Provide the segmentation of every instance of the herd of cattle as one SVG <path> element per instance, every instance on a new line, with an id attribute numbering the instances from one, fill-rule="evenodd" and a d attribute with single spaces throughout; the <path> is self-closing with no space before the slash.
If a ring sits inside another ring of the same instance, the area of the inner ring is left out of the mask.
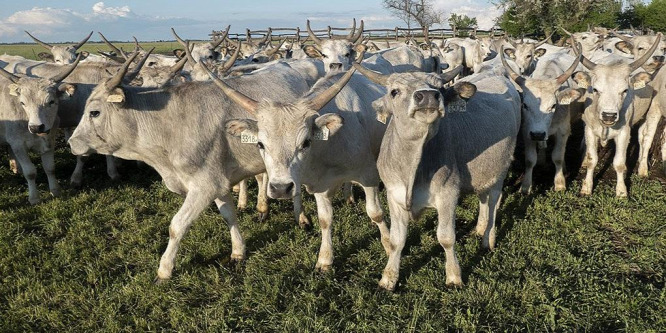
<path id="1" fill-rule="evenodd" d="M 293 199 L 296 223 L 309 224 L 301 205 L 301 184 L 315 196 L 322 237 L 316 268 L 329 271 L 333 258 L 332 233 L 334 193 L 343 186 L 350 201 L 350 183 L 362 186 L 366 196 L 366 211 L 371 221 L 377 225 L 388 260 L 379 285 L 392 291 L 398 279 L 401 252 L 406 242 L 408 223 L 429 206 L 438 212 L 437 237 L 446 254 L 446 284 L 461 285 L 461 274 L 455 251 L 455 209 L 461 194 L 476 193 L 480 202 L 476 232 L 489 250 L 495 247 L 496 213 L 519 134 L 524 138 L 526 168 L 521 190 L 529 193 L 538 150 L 546 149 L 548 137 L 554 137 L 552 159 L 556 167 L 554 190 L 565 190 L 563 164 L 572 115 L 580 112 L 585 123 L 586 175 L 580 194 L 591 195 L 598 146 L 615 141 L 616 196 L 626 196 L 626 153 L 632 126 L 641 122 L 639 175 L 648 175 L 648 155 L 660 118 L 666 115 L 666 74 L 660 70 L 666 48 L 661 34 L 633 36 L 595 30 L 571 34 L 571 47 L 562 47 L 535 40 L 517 40 L 496 36 L 437 39 L 384 43 L 363 40 L 363 21 L 346 36 L 319 38 L 308 27 L 310 41 L 297 39 L 272 43 L 270 34 L 260 40 L 233 41 L 226 37 L 191 45 L 172 32 L 185 49 L 174 51 L 174 56 L 152 54 L 137 43 L 134 52 L 125 52 L 102 38 L 112 50 L 95 55 L 77 51 L 93 33 L 74 46 L 51 45 L 29 36 L 50 52 L 40 54 L 46 61 L 35 61 L 12 55 L 0 55 L 0 143 L 8 144 L 17 169 L 27 179 L 30 203 L 37 204 L 40 198 L 35 182 L 36 170 L 28 155 L 29 148 L 39 152 L 52 196 L 60 191 L 54 172 L 54 146 L 57 129 L 63 129 L 77 163 L 70 183 L 81 186 L 84 156 L 94 153 L 106 154 L 109 177 L 118 178 L 112 156 L 144 162 L 158 171 L 168 189 L 186 198 L 169 226 L 169 242 L 156 274 L 160 282 L 171 277 L 179 244 L 192 223 L 213 200 L 231 231 L 232 260 L 245 259 L 245 246 L 237 221 L 231 188 L 240 183 L 239 207 L 246 206 L 245 179 L 256 176 L 259 187 L 257 208 L 263 218 L 268 210 L 267 198 Z M 377 190 L 381 180 L 387 190 L 391 226 L 386 225 Z"/>

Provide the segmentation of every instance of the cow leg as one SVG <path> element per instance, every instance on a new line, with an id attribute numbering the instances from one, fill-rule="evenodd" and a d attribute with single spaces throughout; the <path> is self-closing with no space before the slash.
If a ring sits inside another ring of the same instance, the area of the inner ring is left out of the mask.
<path id="1" fill-rule="evenodd" d="M 662 156 L 662 169 L 664 174 L 666 174 L 666 128 L 665 126 L 661 137 L 663 141 L 662 142 L 661 152 Z"/>
<path id="2" fill-rule="evenodd" d="M 54 151 L 50 150 L 41 155 L 42 166 L 46 174 L 49 186 L 50 191 L 53 196 L 56 197 L 60 196 L 61 192 L 60 186 L 55 175 L 55 170 Z"/>
<path id="3" fill-rule="evenodd" d="M 304 212 L 302 204 L 302 196 L 301 187 L 298 185 L 296 193 L 293 199 L 293 212 L 295 220 L 301 229 L 307 229 L 311 227 L 311 221 Z"/>
<path id="4" fill-rule="evenodd" d="M 444 249 L 446 260 L 446 286 L 457 286 L 462 285 L 461 271 L 454 248 L 455 242 L 455 211 L 458 197 L 457 192 L 455 195 L 447 196 L 445 200 L 441 200 L 439 208 L 437 206 L 438 216 L 437 237 L 440 244 Z"/>
<path id="5" fill-rule="evenodd" d="M 483 237 L 483 247 L 494 251 L 496 235 L 496 220 L 497 210 L 501 201 L 502 195 L 502 188 L 503 182 L 498 182 L 493 188 L 479 196 L 480 196 L 479 220 L 477 221 L 476 234 Z M 482 209 L 484 210 L 485 220 L 481 221 Z"/>
<path id="6" fill-rule="evenodd" d="M 356 202 L 353 194 L 352 183 L 350 182 L 345 182 L 343 185 L 343 195 L 345 200 L 347 204 L 355 204 Z"/>
<path id="7" fill-rule="evenodd" d="M 172 219 L 169 228 L 169 241 L 166 249 L 161 258 L 159 268 L 157 274 L 158 281 L 170 279 L 174 267 L 176 255 L 181 241 L 184 236 L 193 222 L 210 203 L 214 198 L 214 194 L 202 192 L 200 189 L 190 189 L 186 196 L 183 204 L 179 210 Z"/>
<path id="8" fill-rule="evenodd" d="M 616 194 L 617 197 L 627 197 L 627 190 L 625 182 L 625 177 L 627 168 L 626 165 L 626 155 L 628 146 L 630 139 L 630 129 L 628 126 L 627 129 L 621 132 L 615 139 L 616 148 L 615 155 L 613 161 L 613 165 L 617 175 Z"/>
<path id="9" fill-rule="evenodd" d="M 214 199 L 220 213 L 226 222 L 230 231 L 232 247 L 231 258 L 232 261 L 240 261 L 245 259 L 245 245 L 238 226 L 236 212 L 233 206 L 233 199 L 230 193 L 219 199 Z"/>
<path id="10" fill-rule="evenodd" d="M 267 190 L 268 182 L 268 178 L 267 173 L 263 173 L 255 176 L 258 186 L 257 202 L 256 209 L 259 214 L 259 220 L 263 221 L 267 218 L 269 209 L 268 205 Z"/>
<path id="11" fill-rule="evenodd" d="M 321 193 L 315 193 L 315 198 L 317 206 L 319 224 L 321 229 L 322 240 L 317 261 L 315 268 L 319 271 L 324 272 L 330 271 L 333 260 L 332 234 L 333 212 L 332 200 L 331 195 L 333 191 L 329 190 Z M 335 186 L 334 189 L 339 188 Z"/>
<path id="12" fill-rule="evenodd" d="M 20 168 L 20 164 L 17 162 L 15 157 L 11 148 L 9 149 L 7 149 L 9 156 L 9 167 L 12 173 L 17 174 L 21 174 L 22 172 L 22 170 Z"/>
<path id="13" fill-rule="evenodd" d="M 378 191 L 377 187 L 363 187 L 365 193 L 366 199 L 366 211 L 372 222 L 376 224 L 380 232 L 380 239 L 384 249 L 387 255 L 391 254 L 390 253 L 390 232 L 383 218 L 383 211 L 380 203 Z"/>
<path id="14" fill-rule="evenodd" d="M 598 139 L 594 134 L 591 129 L 590 130 L 587 125 L 585 128 L 585 132 L 586 154 L 585 158 L 587 170 L 586 171 L 586 176 L 583 182 L 580 193 L 582 195 L 591 195 L 593 187 L 593 180 L 595 168 L 597 164 L 598 160 L 598 154 L 597 149 Z"/>
<path id="15" fill-rule="evenodd" d="M 110 178 L 115 181 L 120 179 L 120 176 L 117 170 L 116 162 L 116 158 L 114 156 L 110 155 L 105 155 L 106 159 L 107 173 Z"/>
<path id="16" fill-rule="evenodd" d="M 533 169 L 537 162 L 537 150 L 536 143 L 532 140 L 526 135 L 525 138 L 525 171 L 522 182 L 521 187 L 521 193 L 525 194 L 529 194 L 531 192 L 532 184 L 532 177 Z"/>
<path id="17" fill-rule="evenodd" d="M 70 178 L 70 183 L 74 188 L 78 188 L 81 187 L 82 181 L 82 176 L 83 168 L 87 159 L 87 157 L 81 156 L 76 156 L 77 162 L 74 170 Z"/>
<path id="18" fill-rule="evenodd" d="M 247 181 L 248 180 L 244 179 L 243 180 L 239 182 L 238 202 L 237 205 L 238 210 L 244 210 L 247 206 Z"/>
<path id="19" fill-rule="evenodd" d="M 36 185 L 36 169 L 34 165 L 30 159 L 27 151 L 24 146 L 11 146 L 12 150 L 15 157 L 17 161 L 21 167 L 24 176 L 27 181 L 28 185 L 29 198 L 28 199 L 30 204 L 34 205 L 40 202 L 39 192 Z"/>
<path id="20" fill-rule="evenodd" d="M 386 265 L 383 271 L 381 280 L 379 282 L 380 287 L 390 291 L 394 290 L 394 289 L 399 277 L 399 270 L 402 250 L 405 245 L 408 233 L 408 226 L 410 218 L 409 212 L 403 208 L 397 203 L 393 201 L 390 193 L 388 194 L 389 202 L 389 211 L 391 219 L 390 232 L 390 242 L 388 260 Z"/>
<path id="21" fill-rule="evenodd" d="M 638 175 L 641 177 L 648 177 L 648 162 L 649 154 L 659 122 L 661 118 L 660 108 L 654 104 L 659 102 L 655 100 L 648 111 L 645 122 L 639 129 L 639 143 L 640 147 Z"/>
<path id="22" fill-rule="evenodd" d="M 568 133 L 564 133 L 558 132 L 555 138 L 556 140 L 551 157 L 556 169 L 555 173 L 554 186 L 555 191 L 562 191 L 566 190 L 566 181 L 564 175 L 564 168 L 565 150 L 569 135 Z"/>
<path id="23" fill-rule="evenodd" d="M 475 234 L 482 237 L 485 235 L 488 224 L 489 214 L 489 205 L 490 191 L 486 191 L 478 194 L 479 200 L 479 209 L 476 227 L 475 228 Z"/>

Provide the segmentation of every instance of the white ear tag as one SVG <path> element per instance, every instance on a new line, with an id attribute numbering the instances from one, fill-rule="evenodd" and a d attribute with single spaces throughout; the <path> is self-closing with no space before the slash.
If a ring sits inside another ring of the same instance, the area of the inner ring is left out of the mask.
<path id="1" fill-rule="evenodd" d="M 573 100 L 571 97 L 567 96 L 568 97 L 564 97 L 559 103 L 561 105 L 570 105 Z"/>
<path id="2" fill-rule="evenodd" d="M 10 84 L 9 87 L 9 94 L 13 96 L 19 96 L 19 86 L 16 84 Z"/>
<path id="3" fill-rule="evenodd" d="M 645 81 L 641 80 L 634 82 L 633 87 L 636 90 L 644 88 L 646 86 Z"/>
<path id="4" fill-rule="evenodd" d="M 323 128 L 319 128 L 314 131 L 313 135 L 313 139 L 316 140 L 324 141 L 328 140 L 329 136 L 329 130 L 325 125 Z"/>
<path id="5" fill-rule="evenodd" d="M 113 94 L 115 95 L 109 95 L 107 99 L 107 102 L 114 103 L 120 103 L 124 101 L 124 97 L 123 96 L 118 94 Z"/>
<path id="6" fill-rule="evenodd" d="M 451 113 L 462 113 L 466 112 L 466 101 L 462 99 L 458 98 L 457 100 L 453 102 L 446 105 L 446 109 L 445 110 Z"/>
<path id="7" fill-rule="evenodd" d="M 246 131 L 241 132 L 240 136 L 241 140 L 241 143 L 253 144 L 257 144 L 258 142 L 258 137 L 252 133 L 248 130 L 244 130 Z"/>
<path id="8" fill-rule="evenodd" d="M 586 89 L 590 86 L 586 83 L 588 82 L 580 81 L 582 82 L 577 82 L 577 83 L 580 88 Z"/>

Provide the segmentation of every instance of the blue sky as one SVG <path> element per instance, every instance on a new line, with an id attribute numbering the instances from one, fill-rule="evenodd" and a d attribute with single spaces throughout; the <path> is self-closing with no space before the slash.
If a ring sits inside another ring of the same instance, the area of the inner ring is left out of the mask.
<path id="1" fill-rule="evenodd" d="M 173 39 L 168 28 L 173 27 L 185 38 L 206 38 L 212 29 L 219 30 L 231 23 L 232 32 L 244 32 L 246 27 L 252 29 L 263 29 L 269 26 L 292 27 L 299 26 L 304 29 L 306 19 L 310 19 L 314 28 L 328 26 L 349 26 L 353 17 L 365 20 L 367 28 L 389 28 L 406 25 L 382 8 L 381 0 L 339 0 L 327 1 L 287 0 L 271 1 L 267 0 L 231 1 L 196 0 L 183 1 L 169 0 L 104 0 L 60 0 L 60 1 L 33 0 L 4 2 L 0 8 L 0 43 L 30 41 L 22 30 L 27 30 L 48 42 L 57 42 L 79 40 L 92 30 L 104 33 L 107 38 L 115 40 L 129 40 L 134 34 L 141 40 L 168 40 Z M 452 11 L 478 18 L 480 28 L 489 28 L 500 11 L 488 0 L 435 0 L 435 7 L 445 12 L 446 18 Z M 98 40 L 97 35 L 91 40 Z"/>

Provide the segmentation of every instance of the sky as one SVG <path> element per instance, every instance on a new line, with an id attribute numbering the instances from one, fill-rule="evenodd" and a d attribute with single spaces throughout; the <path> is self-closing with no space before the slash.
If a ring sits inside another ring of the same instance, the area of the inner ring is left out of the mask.
<path id="1" fill-rule="evenodd" d="M 206 39 L 211 30 L 220 30 L 231 24 L 231 33 L 244 33 L 246 28 L 258 30 L 268 27 L 301 27 L 304 31 L 306 19 L 310 19 L 313 29 L 323 28 L 327 26 L 340 27 L 350 26 L 353 18 L 364 19 L 366 29 L 404 27 L 405 23 L 394 17 L 382 7 L 382 0 L 333 0 L 326 1 L 304 0 L 264 0 L 234 1 L 192 0 L 185 1 L 167 0 L 58 0 L 4 1 L 0 8 L 0 43 L 28 42 L 32 40 L 22 31 L 26 30 L 45 42 L 80 41 L 91 31 L 100 31 L 110 40 L 128 41 L 133 36 L 144 41 L 173 39 L 169 29 L 173 26 L 181 37 L 188 39 Z M 452 12 L 478 18 L 479 29 L 489 29 L 493 24 L 494 19 L 502 13 L 488 0 L 434 0 L 435 8 L 444 11 L 446 19 Z M 96 33 L 91 40 L 96 41 L 100 38 Z"/>

